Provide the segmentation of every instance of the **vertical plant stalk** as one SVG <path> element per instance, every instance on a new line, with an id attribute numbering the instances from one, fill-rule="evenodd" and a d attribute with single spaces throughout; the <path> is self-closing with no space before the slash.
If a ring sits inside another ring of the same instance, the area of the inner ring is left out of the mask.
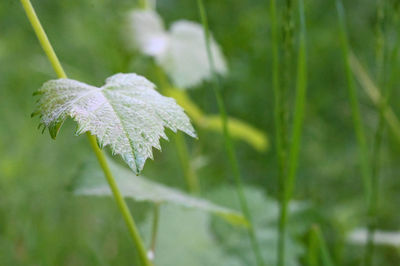
<path id="1" fill-rule="evenodd" d="M 367 243 L 364 256 L 365 265 L 370 266 L 372 263 L 374 252 L 374 235 L 376 227 L 377 211 L 379 203 L 379 190 L 380 158 L 381 146 L 383 139 L 383 135 L 385 127 L 385 123 L 384 119 L 386 100 L 386 95 L 384 71 L 385 60 L 385 41 L 383 29 L 384 11 L 384 1 L 380 0 L 377 0 L 377 11 L 376 34 L 376 78 L 378 86 L 383 91 L 381 99 L 378 105 L 378 110 L 379 115 L 378 120 L 378 124 L 375 135 L 372 151 L 372 161 L 371 198 L 371 204 L 368 213 L 368 224 Z"/>
<path id="2" fill-rule="evenodd" d="M 136 246 L 142 265 L 150 266 L 152 265 L 147 256 L 146 250 L 144 246 L 143 241 L 140 236 L 139 232 L 127 205 L 121 193 L 120 192 L 107 163 L 106 158 L 104 154 L 98 146 L 97 142 L 96 137 L 92 135 L 88 132 L 87 135 L 92 148 L 104 173 L 105 176 L 122 215 L 128 227 L 131 236 Z"/>
<path id="3" fill-rule="evenodd" d="M 322 265 L 327 266 L 333 266 L 334 264 L 328 250 L 325 239 L 323 235 L 319 226 L 317 225 L 313 225 L 310 231 L 310 237 L 313 242 L 311 243 L 313 244 L 315 249 L 319 248 Z M 319 265 L 318 262 L 318 256 L 317 258 L 313 258 L 312 262 L 317 262 L 316 266 L 317 265 Z"/>
<path id="4" fill-rule="evenodd" d="M 283 191 L 285 175 L 286 161 L 286 155 L 284 142 L 284 132 L 285 130 L 283 113 L 282 94 L 280 82 L 280 69 L 279 46 L 278 23 L 276 4 L 276 0 L 270 0 L 270 16 L 272 47 L 273 64 L 272 65 L 272 76 L 274 96 L 274 118 L 275 126 L 276 146 L 278 165 L 278 178 L 280 194 L 280 200 L 279 231 L 277 247 L 277 265 L 284 265 L 285 233 L 285 223 L 287 210 L 284 210 L 285 206 L 283 203 L 285 199 Z"/>
<path id="5" fill-rule="evenodd" d="M 153 221 L 151 235 L 151 240 L 149 253 L 148 257 L 152 260 L 153 260 L 155 256 L 156 240 L 157 240 L 158 228 L 160 212 L 160 203 L 155 203 L 154 206 L 153 217 Z"/>
<path id="6" fill-rule="evenodd" d="M 104 154 L 97 145 L 97 141 L 95 136 L 92 136 L 88 131 L 87 136 L 93 150 L 108 182 L 121 213 L 128 227 L 131 236 L 136 245 L 141 263 L 145 266 L 152 266 L 151 262 L 147 258 L 146 252 L 144 245 L 134 221 L 125 201 L 119 190 L 108 165 Z M 35 11 L 30 1 L 31 0 L 20 0 L 27 16 L 33 28 L 42 47 L 59 78 L 68 78 L 58 59 L 37 16 Z"/>
<path id="7" fill-rule="evenodd" d="M 285 0 L 285 4 L 283 14 L 282 29 L 282 33 L 283 60 L 281 66 L 281 72 L 282 76 L 281 78 L 282 86 L 280 87 L 281 93 L 281 97 L 280 99 L 282 108 L 280 113 L 282 121 L 281 128 L 282 126 L 282 137 L 284 150 L 287 156 L 289 145 L 289 132 L 288 128 L 289 124 L 289 93 L 293 85 L 293 67 L 294 43 L 293 38 L 294 40 L 293 31 L 294 33 L 293 24 L 293 0 Z M 285 171 L 287 170 L 285 167 Z"/>
<path id="8" fill-rule="evenodd" d="M 298 165 L 298 161 L 301 139 L 304 117 L 305 103 L 306 99 L 307 77 L 306 50 L 306 30 L 304 5 L 303 0 L 299 0 L 298 3 L 299 8 L 300 28 L 299 44 L 297 70 L 296 92 L 293 127 L 291 137 L 291 141 L 289 149 L 289 155 L 287 165 L 288 171 L 286 176 L 283 170 L 281 185 L 280 215 L 279 224 L 278 253 L 278 265 L 282 266 L 285 265 L 285 241 L 288 219 L 288 207 L 293 193 Z M 278 58 L 277 43 L 277 36 L 273 36 L 274 48 L 274 57 Z M 276 8 L 275 3 L 273 3 L 273 8 L 271 8 L 271 12 L 275 13 L 271 18 L 276 20 Z M 275 35 L 277 31 L 276 21 L 272 23 L 273 35 Z M 280 92 L 279 93 L 280 88 L 274 86 L 275 94 L 279 96 Z M 281 126 L 277 135 L 286 130 Z M 286 158 L 280 158 L 285 161 L 281 164 L 284 168 L 286 164 Z M 282 123 L 282 119 L 279 115 L 275 117 L 281 119 L 275 123 Z M 275 105 L 279 104 L 279 100 L 276 95 L 276 101 Z M 285 146 L 283 145 L 278 151 L 285 150 Z M 274 75 L 279 79 L 279 73 Z M 280 59 L 274 59 L 274 61 L 278 61 Z M 282 103 L 279 106 L 283 108 Z M 276 113 L 280 113 L 276 109 Z"/>
<path id="9" fill-rule="evenodd" d="M 339 33 L 341 42 L 341 46 L 344 62 L 345 67 L 348 91 L 352 114 L 353 120 L 353 124 L 359 149 L 358 154 L 365 194 L 366 202 L 369 207 L 371 203 L 371 175 L 369 165 L 368 152 L 364 130 L 360 114 L 360 109 L 356 90 L 353 77 L 350 66 L 349 51 L 346 26 L 345 15 L 344 9 L 341 0 L 336 0 L 336 9 L 337 9 L 340 31 Z"/>
<path id="10" fill-rule="evenodd" d="M 391 53 L 389 60 L 391 63 L 392 72 L 390 76 L 391 76 L 387 83 L 385 82 L 386 86 L 385 95 L 381 94 L 379 89 L 372 80 L 354 54 L 350 53 L 350 61 L 352 70 L 365 92 L 374 104 L 376 109 L 379 109 L 379 105 L 383 102 L 384 111 L 383 115 L 389 128 L 390 128 L 396 141 L 400 143 L 400 124 L 399 120 L 393 110 L 390 106 L 388 102 L 393 83 L 398 72 L 397 69 L 393 70 L 395 68 L 397 68 L 396 63 L 398 51 L 398 47 L 396 43 L 395 48 Z"/>
<path id="11" fill-rule="evenodd" d="M 183 135 L 179 132 L 173 136 L 175 142 L 176 148 L 183 172 L 183 173 L 188 191 L 193 194 L 197 194 L 200 193 L 201 189 L 200 183 L 197 176 L 196 172 L 191 163 L 188 148 Z M 160 90 L 163 91 L 167 89 L 172 87 L 165 73 L 162 69 L 157 66 L 156 70 L 160 85 Z"/>
<path id="12" fill-rule="evenodd" d="M 223 133 L 227 155 L 231 166 L 238 195 L 241 209 L 245 217 L 249 221 L 248 233 L 256 260 L 258 266 L 263 266 L 264 264 L 259 245 L 255 233 L 251 215 L 249 210 L 247 201 L 244 192 L 240 172 L 239 165 L 236 157 L 234 145 L 228 128 L 226 108 L 221 94 L 220 81 L 216 69 L 213 55 L 211 50 L 210 35 L 207 18 L 206 11 L 202 0 L 197 0 L 198 7 L 203 27 L 208 59 L 214 84 L 213 89 L 217 102 L 223 126 Z"/>
<path id="13" fill-rule="evenodd" d="M 196 173 L 191 163 L 187 145 L 185 142 L 184 136 L 179 131 L 174 137 L 174 142 L 175 140 L 176 147 L 181 164 L 185 179 L 188 191 L 193 194 L 196 194 L 200 193 L 200 186 L 198 178 Z"/>
<path id="14" fill-rule="evenodd" d="M 318 238 L 315 232 L 314 228 L 313 226 L 308 234 L 308 240 L 307 255 L 306 260 L 307 258 L 307 265 L 310 266 L 318 266 L 319 264 L 318 245 Z"/>
<path id="15" fill-rule="evenodd" d="M 338 19 L 340 31 L 341 46 L 346 72 L 347 84 L 353 119 L 353 124 L 359 149 L 358 154 L 365 194 L 367 212 L 368 216 L 374 208 L 372 189 L 373 184 L 367 147 L 363 125 L 361 120 L 359 103 L 350 64 L 349 51 L 347 36 L 345 14 L 344 8 L 342 3 L 340 0 L 336 0 L 336 6 L 338 15 Z"/>
<path id="16" fill-rule="evenodd" d="M 295 184 L 295 179 L 298 166 L 298 162 L 300 147 L 303 125 L 305 109 L 307 85 L 307 73 L 306 50 L 306 32 L 305 17 L 304 4 L 303 0 L 298 0 L 299 6 L 300 29 L 299 44 L 298 59 L 297 70 L 296 93 L 294 115 L 293 128 L 288 165 L 288 172 L 285 197 L 288 202 L 292 196 Z"/>

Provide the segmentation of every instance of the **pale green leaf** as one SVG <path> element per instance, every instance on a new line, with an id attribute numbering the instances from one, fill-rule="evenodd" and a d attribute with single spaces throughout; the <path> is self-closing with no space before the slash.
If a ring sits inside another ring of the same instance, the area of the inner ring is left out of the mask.
<path id="1" fill-rule="evenodd" d="M 137 176 L 127 169 L 122 166 L 115 163 L 110 159 L 108 159 L 110 168 L 114 175 L 118 186 L 123 196 L 139 201 L 147 201 L 157 203 L 170 203 L 189 208 L 199 209 L 204 211 L 213 213 L 223 218 L 233 224 L 247 225 L 246 221 L 240 213 L 221 206 L 216 205 L 207 200 L 188 195 L 180 191 L 152 181 L 142 176 Z M 102 172 L 99 167 L 95 167 L 95 165 L 88 165 L 81 170 L 75 190 L 76 194 L 83 195 L 111 196 L 111 190 L 106 182 Z"/>
<path id="2" fill-rule="evenodd" d="M 180 20 L 173 23 L 168 31 L 164 30 L 164 25 L 161 18 L 155 11 L 149 10 L 136 10 L 130 13 L 129 26 L 130 30 L 128 39 L 130 40 L 132 46 L 139 49 L 143 53 L 154 57 L 156 61 L 171 78 L 175 86 L 182 88 L 189 88 L 197 85 L 203 81 L 211 78 L 212 74 L 210 65 L 208 60 L 203 28 L 200 24 L 193 22 L 184 20 Z M 214 38 L 211 38 L 211 48 L 215 63 L 217 73 L 224 75 L 227 73 L 227 67 L 222 52 Z"/>
<path id="3" fill-rule="evenodd" d="M 278 237 L 278 228 L 279 206 L 277 201 L 265 195 L 264 191 L 256 187 L 246 186 L 244 190 L 252 216 L 253 224 L 257 239 L 264 257 L 265 265 L 272 266 L 277 264 L 276 260 Z M 213 230 L 217 236 L 216 236 L 231 254 L 238 257 L 242 261 L 242 265 L 257 265 L 254 256 L 251 244 L 247 237 L 247 231 L 241 228 L 233 228 L 222 221 L 214 220 L 212 224 Z M 288 266 L 293 266 L 300 265 L 299 260 L 304 252 L 304 248 L 301 242 L 297 240 L 309 227 L 311 222 L 303 215 L 307 208 L 307 204 L 295 202 L 290 204 L 290 210 L 291 222 L 288 227 L 289 231 L 286 237 L 286 245 L 285 260 Z M 240 203 L 238 198 L 236 189 L 232 186 L 215 189 L 209 193 L 209 198 L 214 201 L 234 209 L 240 209 Z"/>
<path id="4" fill-rule="evenodd" d="M 129 43 L 128 44 L 133 46 L 134 49 L 137 49 L 143 53 L 150 56 L 159 56 L 164 53 L 167 47 L 169 37 L 166 31 L 165 32 L 164 24 L 161 17 L 153 10 L 137 10 L 130 13 L 128 18 L 128 22 L 130 30 L 133 34 L 126 34 L 125 38 L 126 37 Z"/>
<path id="5" fill-rule="evenodd" d="M 77 135 L 88 131 L 97 137 L 100 147 L 109 145 L 114 154 L 119 154 L 135 173 L 139 173 L 142 169 L 147 158 L 153 158 L 152 148 L 161 149 L 159 141 L 160 137 L 167 139 L 164 130 L 164 126 L 175 132 L 179 129 L 193 137 L 196 136 L 188 118 L 181 107 L 177 105 L 174 99 L 162 96 L 154 89 L 155 85 L 143 77 L 135 74 L 117 74 L 108 78 L 105 85 L 99 88 L 84 83 L 69 79 L 62 79 L 47 81 L 37 93 L 42 95 L 38 102 L 36 114 L 41 115 L 41 124 L 48 128 L 53 138 L 55 138 L 61 126 L 67 117 L 72 117 L 78 124 Z"/>
<path id="6" fill-rule="evenodd" d="M 160 220 L 154 256 L 154 264 L 160 266 L 240 266 L 245 265 L 238 258 L 226 253 L 224 248 L 210 230 L 210 216 L 206 213 L 195 210 L 186 210 L 172 206 L 163 206 L 160 209 Z M 151 231 L 152 215 L 149 215 L 145 221 L 141 225 L 142 235 L 149 236 Z M 171 242 L 178 244 L 179 242 L 179 247 L 171 244 Z"/>

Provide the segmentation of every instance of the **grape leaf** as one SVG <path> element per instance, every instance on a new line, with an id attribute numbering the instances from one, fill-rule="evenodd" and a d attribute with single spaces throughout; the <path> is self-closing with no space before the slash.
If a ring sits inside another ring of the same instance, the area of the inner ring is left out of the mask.
<path id="1" fill-rule="evenodd" d="M 132 12 L 129 16 L 129 24 L 130 30 L 135 34 L 127 34 L 126 37 L 129 44 L 133 45 L 133 48 L 139 50 L 143 53 L 150 56 L 158 56 L 164 53 L 166 49 L 169 36 L 165 30 L 163 22 L 161 18 L 158 14 L 151 10 L 137 10 L 139 11 Z"/>
<path id="2" fill-rule="evenodd" d="M 276 265 L 278 229 L 279 205 L 277 201 L 265 195 L 264 191 L 256 187 L 248 186 L 244 186 L 244 192 L 249 204 L 249 210 L 252 215 L 252 220 L 257 239 L 261 249 L 265 265 Z M 304 245 L 298 240 L 310 226 L 311 222 L 307 204 L 302 202 L 291 202 L 289 208 L 289 214 L 291 218 L 286 237 L 286 250 L 285 257 L 286 265 L 295 266 L 300 264 L 299 259 L 304 253 Z M 234 228 L 223 221 L 213 219 L 211 227 L 217 238 L 221 240 L 221 244 L 225 247 L 227 252 L 241 260 L 243 265 L 255 265 L 256 263 L 250 242 L 247 237 L 247 231 L 242 228 Z M 213 201 L 233 209 L 240 209 L 240 205 L 236 190 L 233 186 L 225 186 L 209 191 L 207 198 Z"/>
<path id="3" fill-rule="evenodd" d="M 67 79 L 49 80 L 36 93 L 42 96 L 38 101 L 36 113 L 41 116 L 41 125 L 48 128 L 51 136 L 55 138 L 61 126 L 67 117 L 71 117 L 79 124 L 76 133 L 78 135 L 88 131 L 97 137 L 100 148 L 109 145 L 113 153 L 120 155 L 135 173 L 139 173 L 142 169 L 147 158 L 153 158 L 152 147 L 161 149 L 159 141 L 160 137 L 167 139 L 164 130 L 164 126 L 175 132 L 179 129 L 191 136 L 196 137 L 194 130 L 188 118 L 181 107 L 177 105 L 174 99 L 162 96 L 154 89 L 155 85 L 143 77 L 135 74 L 123 74 L 119 73 L 108 78 L 105 85 L 99 88 L 75 80 Z"/>
<path id="4" fill-rule="evenodd" d="M 134 10 L 129 17 L 129 32 L 128 40 L 133 48 L 138 49 L 143 53 L 154 57 L 156 61 L 164 70 L 172 80 L 175 86 L 182 88 L 189 88 L 197 85 L 204 80 L 210 79 L 212 75 L 211 69 L 208 60 L 203 28 L 200 24 L 193 22 L 184 20 L 180 20 L 173 23 L 168 31 L 165 30 L 162 20 L 156 12 L 151 10 Z M 224 57 L 216 41 L 211 37 L 211 48 L 215 63 L 217 73 L 224 75 L 228 72 Z"/>
<path id="5" fill-rule="evenodd" d="M 172 206 L 163 206 L 160 209 L 160 220 L 156 244 L 154 264 L 161 266 L 230 266 L 236 266 L 245 265 L 237 258 L 227 253 L 210 230 L 210 216 L 206 213 L 195 210 L 186 210 Z M 145 221 L 139 225 L 143 236 L 151 236 L 152 217 L 150 214 Z M 180 243 L 179 248 L 171 244 L 171 236 L 173 236 L 174 243 Z"/>
<path id="6" fill-rule="evenodd" d="M 188 195 L 176 189 L 170 188 L 142 176 L 136 176 L 126 168 L 108 159 L 109 166 L 114 175 L 118 186 L 123 196 L 139 201 L 148 201 L 156 203 L 170 203 L 189 208 L 197 209 L 216 214 L 232 224 L 247 226 L 246 220 L 239 212 L 214 204 L 207 200 Z M 89 163 L 80 172 L 76 180 L 75 186 L 75 193 L 79 195 L 112 196 L 111 190 L 105 180 L 103 173 L 97 165 Z"/>

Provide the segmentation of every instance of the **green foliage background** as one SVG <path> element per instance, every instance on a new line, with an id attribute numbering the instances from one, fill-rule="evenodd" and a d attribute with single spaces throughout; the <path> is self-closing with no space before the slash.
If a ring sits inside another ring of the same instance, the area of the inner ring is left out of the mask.
<path id="1" fill-rule="evenodd" d="M 32 93 L 47 80 L 56 78 L 38 43 L 18 1 L 1 0 L 0 8 L 0 265 L 133 265 L 135 258 L 131 241 L 126 234 L 126 229 L 112 199 L 93 199 L 72 196 L 70 188 L 74 178 L 84 162 L 93 155 L 85 138 L 73 136 L 74 124 L 70 121 L 65 125 L 56 142 L 36 129 L 38 120 L 29 118 L 35 103 Z M 364 205 L 361 180 L 340 47 L 336 14 L 333 1 L 308 0 L 306 5 L 309 81 L 306 115 L 295 199 L 307 202 L 312 210 L 300 222 L 310 220 L 306 224 L 319 223 L 327 239 L 329 247 L 336 264 L 353 265 L 361 260 L 363 248 L 346 243 L 345 233 L 358 226 L 365 226 Z M 71 0 L 67 1 L 37 0 L 32 2 L 66 71 L 71 78 L 99 86 L 103 84 L 105 78 L 117 72 L 137 72 L 155 81 L 151 59 L 138 55 L 129 55 L 124 47 L 121 30 L 126 12 L 135 7 L 136 2 L 132 0 Z M 271 80 L 271 47 L 268 17 L 268 1 L 205 0 L 209 15 L 210 26 L 217 41 L 221 44 L 230 68 L 230 75 L 222 81 L 223 93 L 229 113 L 267 132 L 274 145 L 273 98 Z M 386 131 L 382 157 L 382 180 L 378 227 L 383 230 L 399 230 L 400 216 L 399 143 Z M 375 29 L 376 11 L 375 0 L 345 1 L 350 41 L 355 53 L 373 76 L 375 69 Z M 201 131 L 199 141 L 188 140 L 194 157 L 204 156 L 208 164 L 198 171 L 203 190 L 215 190 L 227 183 L 230 178 L 221 135 Z M 275 153 L 272 148 L 265 153 L 258 153 L 245 143 L 237 142 L 237 150 L 245 183 L 254 186 L 271 197 L 277 197 L 277 166 Z M 163 141 L 163 153 L 156 152 L 155 160 L 146 164 L 144 174 L 169 185 L 185 189 L 179 162 L 173 143 Z M 183 19 L 199 21 L 196 2 L 185 0 L 161 0 L 156 8 L 167 22 Z M 358 85 L 363 118 L 370 148 L 377 121 L 377 115 L 374 106 Z M 208 83 L 190 92 L 191 98 L 207 112 L 217 113 L 217 107 Z M 397 265 L 400 258 L 399 250 L 392 247 L 378 247 L 376 260 L 377 265 Z M 391 8 L 385 23 L 389 44 L 393 46 L 400 6 L 393 1 L 388 1 Z M 395 112 L 399 114 L 399 69 L 394 65 L 386 67 L 387 74 L 394 73 L 393 92 L 390 101 Z M 135 218 L 146 227 L 147 215 L 151 213 L 150 205 L 130 202 Z M 228 245 L 221 240 L 215 245 L 225 251 L 214 251 L 211 257 L 230 249 Z M 195 218 L 197 214 L 192 213 L 187 220 L 202 223 L 211 218 Z M 179 244 L 172 238 L 170 243 L 178 249 L 186 245 L 183 238 Z M 306 243 L 305 228 L 298 239 L 300 243 Z M 218 240 L 215 227 L 208 227 L 209 233 Z M 185 224 L 189 232 L 196 231 L 196 225 Z M 256 209 L 268 216 L 268 207 Z M 223 197 L 213 197 L 214 201 L 224 203 Z M 294 37 L 297 29 L 297 15 L 294 19 Z M 198 232 L 192 236 L 204 242 Z M 168 231 L 167 223 L 161 229 Z M 293 99 L 293 89 L 288 96 Z M 190 256 L 191 252 L 180 255 Z"/>

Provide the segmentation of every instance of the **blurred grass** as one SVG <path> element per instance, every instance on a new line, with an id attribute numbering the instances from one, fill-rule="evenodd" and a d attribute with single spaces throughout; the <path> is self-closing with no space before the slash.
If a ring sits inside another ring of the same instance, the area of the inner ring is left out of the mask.
<path id="1" fill-rule="evenodd" d="M 74 123 L 67 122 L 55 143 L 46 132 L 43 136 L 36 128 L 39 121 L 29 118 L 36 100 L 30 95 L 44 82 L 55 77 L 32 32 L 18 1 L 4 0 L 0 4 L 0 251 L 0 265 L 133 265 L 132 243 L 126 234 L 125 227 L 111 199 L 102 200 L 73 197 L 67 189 L 81 164 L 93 155 L 84 138 L 73 136 Z M 361 261 L 362 249 L 343 242 L 344 234 L 364 221 L 362 190 L 357 165 L 357 152 L 342 66 L 333 1 L 310 0 L 305 2 L 307 11 L 309 87 L 302 145 L 295 196 L 297 200 L 308 200 L 316 211 L 334 261 L 343 265 L 353 265 Z M 269 134 L 273 146 L 273 100 L 271 84 L 271 45 L 268 21 L 268 2 L 260 0 L 240 1 L 207 0 L 210 24 L 227 57 L 231 73 L 222 83 L 224 97 L 230 114 Z M 78 1 L 33 0 L 35 6 L 62 62 L 72 78 L 100 86 L 106 77 L 125 69 L 143 74 L 152 79 L 152 62 L 148 59 L 136 54 L 131 62 L 122 44 L 120 28 L 125 13 L 136 5 L 135 1 L 90 0 Z M 378 228 L 384 230 L 399 230 L 400 214 L 397 210 L 400 203 L 399 157 L 400 145 L 391 134 L 385 136 L 381 168 L 383 180 L 382 206 L 378 211 Z M 374 42 L 375 0 L 356 0 L 344 2 L 347 11 L 349 37 L 353 50 L 367 69 L 374 69 Z M 201 131 L 199 142 L 187 141 L 195 158 L 205 158 L 207 165 L 197 171 L 204 190 L 224 184 L 227 166 L 220 133 Z M 277 181 L 276 156 L 271 148 L 267 154 L 256 153 L 248 144 L 237 142 L 237 150 L 246 183 L 265 188 L 273 197 L 277 196 Z M 143 174 L 169 185 L 184 188 L 178 159 L 173 143 L 163 142 L 163 153 L 155 152 L 155 162 L 148 162 Z M 183 18 L 198 21 L 196 1 L 174 0 L 159 1 L 158 10 L 168 22 Z M 365 124 L 368 145 L 372 143 L 372 138 L 378 117 L 369 97 L 360 92 L 360 108 Z M 217 109 L 207 83 L 200 88 L 189 92 L 191 98 L 205 113 L 216 113 Z M 398 249 L 391 247 L 377 247 L 375 265 L 396 265 L 400 258 Z M 395 114 L 400 112 L 398 75 L 393 75 L 391 105 Z M 389 34 L 388 45 L 393 45 L 398 29 L 394 23 L 388 23 L 385 28 Z M 140 222 L 150 210 L 146 204 L 133 204 Z M 399 17 L 399 4 L 389 10 L 391 18 Z M 389 0 L 388 5 L 395 6 L 395 0 Z M 289 93 L 289 99 L 294 99 L 294 94 Z"/>

